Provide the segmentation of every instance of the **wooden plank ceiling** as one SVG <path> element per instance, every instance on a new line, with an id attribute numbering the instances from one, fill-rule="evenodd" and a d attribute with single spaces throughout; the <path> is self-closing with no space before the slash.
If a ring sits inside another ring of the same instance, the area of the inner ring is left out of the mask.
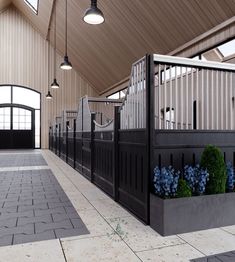
<path id="1" fill-rule="evenodd" d="M 129 75 L 131 64 L 135 61 L 149 52 L 153 53 L 165 54 L 173 50 L 235 15 L 235 0 L 98 0 L 98 6 L 103 11 L 106 20 L 104 24 L 97 26 L 86 25 L 82 20 L 83 12 L 90 4 L 90 0 L 68 0 L 68 51 L 69 57 L 74 67 L 101 93 L 109 87 L 120 81 Z M 23 0 L 13 0 L 13 4 L 30 20 L 34 27 L 38 28 L 42 35 L 46 37 L 50 18 L 50 13 L 52 9 L 53 0 L 40 0 L 38 16 L 34 15 L 23 2 Z M 57 31 L 58 53 L 64 54 L 64 20 L 65 0 L 57 0 Z M 52 19 L 53 18 L 55 9 L 53 9 Z M 51 25 L 51 31 L 53 31 L 53 25 Z"/>
<path id="2" fill-rule="evenodd" d="M 12 0 L 0 0 L 0 13 L 2 9 L 3 11 L 9 4 L 10 6 L 11 1 Z"/>

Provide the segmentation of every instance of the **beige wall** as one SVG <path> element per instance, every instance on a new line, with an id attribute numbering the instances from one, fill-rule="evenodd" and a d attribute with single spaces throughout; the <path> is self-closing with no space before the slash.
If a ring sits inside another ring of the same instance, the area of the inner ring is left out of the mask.
<path id="1" fill-rule="evenodd" d="M 42 139 L 41 144 L 43 149 L 48 147 L 48 124 L 55 119 L 55 116 L 61 115 L 61 111 L 64 109 L 77 109 L 79 98 L 87 93 L 90 96 L 97 96 L 96 92 L 86 80 L 82 79 L 78 73 L 74 70 L 67 72 L 62 71 L 59 66 L 63 59 L 57 54 L 57 79 L 60 85 L 60 90 L 52 90 L 53 100 L 48 102 L 45 98 L 48 87 L 47 42 L 25 19 L 17 10 L 11 7 L 4 12 L 0 14 L 0 56 L 1 60 L 0 65 L 0 85 L 5 84 L 14 84 L 26 86 L 41 92 L 41 108 L 42 124 L 41 122 Z M 53 52 L 51 48 L 51 65 L 50 84 L 53 79 L 52 71 L 53 67 L 52 57 L 53 59 Z"/>

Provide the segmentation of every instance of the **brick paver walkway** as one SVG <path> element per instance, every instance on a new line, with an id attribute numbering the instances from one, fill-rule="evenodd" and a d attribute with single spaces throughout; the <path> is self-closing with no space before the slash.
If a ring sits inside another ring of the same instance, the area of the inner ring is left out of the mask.
<path id="1" fill-rule="evenodd" d="M 26 153 L 18 154 L 12 153 L 14 154 L 8 154 L 4 155 L 0 154 L 0 167 L 14 167 L 33 166 L 43 166 L 47 165 L 46 161 L 44 159 L 41 154 L 30 154 Z"/>
<path id="2" fill-rule="evenodd" d="M 0 246 L 36 241 L 52 239 L 64 237 L 75 236 L 89 233 L 81 219 L 50 169 L 40 169 L 38 170 L 6 171 L 0 173 Z M 21 164 L 27 161 L 35 161 L 33 162 L 47 164 L 39 153 L 34 155 L 20 155 L 14 156 L 17 163 Z M 6 156 L 0 156 L 0 162 L 3 163 L 2 157 L 6 159 L 11 156 Z"/>
<path id="3" fill-rule="evenodd" d="M 201 258 L 192 260 L 190 261 L 194 262 L 234 262 L 235 260 L 235 251 L 230 251 L 232 252 L 229 252 L 218 254 L 211 256 Z"/>

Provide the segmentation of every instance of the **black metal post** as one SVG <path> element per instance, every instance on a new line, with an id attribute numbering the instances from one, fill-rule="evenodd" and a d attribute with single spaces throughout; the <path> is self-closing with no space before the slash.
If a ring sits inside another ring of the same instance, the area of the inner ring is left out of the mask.
<path id="1" fill-rule="evenodd" d="M 74 119 L 74 123 L 73 128 L 74 126 L 73 135 L 73 149 L 74 147 L 73 153 L 74 151 L 73 160 L 73 167 L 75 170 L 76 166 L 76 119 Z"/>
<path id="2" fill-rule="evenodd" d="M 56 123 L 55 130 L 55 154 L 57 154 L 57 149 L 58 145 L 57 147 L 58 139 L 58 126 Z"/>
<path id="3" fill-rule="evenodd" d="M 94 148 L 94 139 L 95 123 L 94 125 L 95 115 L 97 114 L 93 113 L 91 115 L 91 126 L 90 143 L 90 150 L 91 158 L 90 156 L 91 161 L 90 166 L 90 179 L 93 184 L 94 178 L 94 161 L 95 157 L 94 153 L 95 155 Z"/>
<path id="4" fill-rule="evenodd" d="M 51 150 L 51 139 L 52 141 L 51 136 L 51 125 L 49 128 L 49 150 Z"/>
<path id="5" fill-rule="evenodd" d="M 66 139 L 65 137 L 66 141 L 65 139 L 66 147 L 66 163 L 68 163 L 68 146 L 69 148 L 68 141 L 68 137 L 69 125 L 69 121 L 67 121 L 66 124 Z"/>
<path id="6" fill-rule="evenodd" d="M 61 155 L 61 137 L 60 139 L 61 135 L 61 124 L 59 124 L 59 132 L 57 133 L 59 133 L 58 137 L 59 141 L 58 145 L 58 149 L 59 153 L 58 151 L 59 158 Z"/>
<path id="7" fill-rule="evenodd" d="M 150 222 L 150 191 L 151 184 L 153 177 L 153 169 L 154 165 L 153 161 L 154 147 L 153 145 L 154 141 L 154 65 L 153 56 L 151 55 L 146 55 L 146 135 L 147 157 L 147 173 L 149 177 L 148 181 L 147 190 L 147 224 L 151 223 Z"/>
<path id="8" fill-rule="evenodd" d="M 114 135 L 113 140 L 114 138 L 113 145 L 113 173 L 114 185 L 113 187 L 114 199 L 117 203 L 118 199 L 118 191 L 119 165 L 119 144 L 118 146 L 119 132 L 118 134 L 120 127 L 120 117 L 119 108 L 121 107 L 115 106 L 114 111 Z"/>

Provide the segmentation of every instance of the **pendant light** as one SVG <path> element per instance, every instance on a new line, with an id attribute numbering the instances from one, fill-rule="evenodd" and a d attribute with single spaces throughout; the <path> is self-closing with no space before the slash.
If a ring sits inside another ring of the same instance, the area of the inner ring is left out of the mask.
<path id="1" fill-rule="evenodd" d="M 52 98 L 52 96 L 49 89 L 50 85 L 50 79 L 49 81 L 50 77 L 50 52 L 49 39 L 48 41 L 48 92 L 46 96 L 46 99 L 51 100 Z"/>
<path id="2" fill-rule="evenodd" d="M 64 70 L 68 70 L 72 69 L 72 65 L 68 58 L 67 51 L 67 0 L 65 0 L 65 5 L 66 3 L 65 8 L 65 52 L 64 61 L 61 63 L 60 68 Z"/>
<path id="3" fill-rule="evenodd" d="M 55 3 L 55 12 L 54 27 L 54 79 L 52 85 L 51 83 L 51 88 L 56 89 L 60 88 L 59 87 L 59 85 L 56 78 L 56 0 Z"/>
<path id="4" fill-rule="evenodd" d="M 91 7 L 86 10 L 84 15 L 83 19 L 86 23 L 94 25 L 101 24 L 105 21 L 104 16 L 102 12 L 97 6 L 97 0 L 91 0 Z"/>

